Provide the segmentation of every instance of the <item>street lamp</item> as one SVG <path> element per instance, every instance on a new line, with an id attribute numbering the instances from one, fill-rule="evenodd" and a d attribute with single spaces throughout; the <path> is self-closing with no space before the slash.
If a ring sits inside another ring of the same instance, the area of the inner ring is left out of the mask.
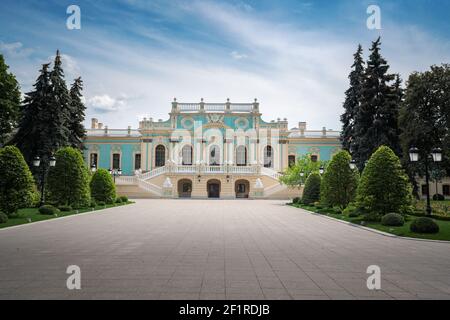
<path id="1" fill-rule="evenodd" d="M 321 166 L 319 170 L 320 175 L 323 175 L 324 171 L 325 171 L 323 166 Z"/>
<path id="2" fill-rule="evenodd" d="M 97 169 L 95 164 L 94 162 L 91 166 L 91 172 L 94 173 L 95 173 Z"/>
<path id="3" fill-rule="evenodd" d="M 41 166 L 42 163 L 42 168 L 40 182 L 40 188 L 41 194 L 39 207 L 45 204 L 45 181 L 48 171 L 49 167 L 54 167 L 56 164 L 56 159 L 52 154 L 48 159 L 48 163 L 45 161 L 41 161 L 40 157 L 36 156 L 33 160 L 33 166 L 37 168 Z"/>
<path id="4" fill-rule="evenodd" d="M 356 163 L 356 162 L 353 158 L 350 162 L 350 168 L 351 170 L 355 170 L 357 168 Z"/>
<path id="5" fill-rule="evenodd" d="M 431 152 L 431 154 L 427 154 L 424 158 L 425 169 L 426 185 L 427 207 L 426 209 L 427 215 L 431 215 L 432 211 L 430 200 L 429 183 L 429 168 L 428 170 L 429 163 L 428 163 L 430 159 L 437 163 L 442 161 L 442 150 L 439 148 L 434 148 Z M 420 158 L 419 157 L 419 149 L 415 147 L 412 147 L 409 151 L 409 155 L 411 163 L 412 162 L 419 162 Z"/>
<path id="6" fill-rule="evenodd" d="M 111 168 L 108 170 L 111 175 L 113 176 L 114 182 L 115 184 L 116 176 L 120 176 L 122 175 L 122 171 L 119 167 L 119 169 L 111 169 Z"/>

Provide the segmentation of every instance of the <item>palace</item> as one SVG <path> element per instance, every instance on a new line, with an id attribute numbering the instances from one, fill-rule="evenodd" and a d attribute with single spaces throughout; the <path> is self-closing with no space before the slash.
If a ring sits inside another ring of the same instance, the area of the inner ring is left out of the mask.
<path id="1" fill-rule="evenodd" d="M 340 150 L 339 132 L 325 129 L 319 130 L 307 130 L 306 122 L 299 122 L 297 128 L 289 129 L 287 119 L 266 122 L 262 119 L 258 102 L 248 103 L 206 103 L 202 100 L 198 103 L 180 103 L 174 99 L 168 121 L 143 118 L 139 123 L 139 129 L 111 129 L 93 119 L 85 141 L 85 158 L 90 167 L 110 169 L 112 172 L 121 173 L 114 178 L 119 194 L 135 197 L 200 198 L 287 198 L 299 195 L 300 189 L 290 189 L 279 183 L 280 174 L 300 156 L 309 155 L 313 161 L 328 160 Z"/>

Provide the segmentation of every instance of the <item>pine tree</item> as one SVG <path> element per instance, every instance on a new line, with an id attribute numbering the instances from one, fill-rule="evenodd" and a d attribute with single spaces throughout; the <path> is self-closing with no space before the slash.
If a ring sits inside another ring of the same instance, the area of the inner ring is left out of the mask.
<path id="1" fill-rule="evenodd" d="M 35 156 L 43 157 L 46 153 L 45 145 L 44 141 L 47 137 L 43 134 L 46 124 L 46 119 L 43 114 L 50 108 L 51 98 L 50 100 L 51 92 L 50 77 L 48 69 L 49 64 L 43 64 L 38 77 L 34 85 L 34 90 L 26 94 L 22 107 L 22 113 L 17 132 L 11 142 L 17 146 L 21 151 L 27 163 L 31 165 L 32 161 Z"/>
<path id="2" fill-rule="evenodd" d="M 84 112 L 86 108 L 81 99 L 82 95 L 81 90 L 82 92 L 83 86 L 82 88 L 83 83 L 80 76 L 79 78 L 75 79 L 71 87 L 70 92 L 70 108 L 69 131 L 70 129 L 69 141 L 70 145 L 75 148 L 82 149 L 82 143 L 85 137 L 85 129 L 83 123 L 85 116 Z"/>
<path id="3" fill-rule="evenodd" d="M 395 79 L 395 75 L 388 73 L 389 67 L 386 60 L 381 56 L 380 51 L 381 40 L 379 37 L 372 45 L 371 52 L 364 75 L 364 80 L 362 84 L 360 105 L 356 114 L 354 131 L 356 136 L 355 147 L 353 151 L 353 156 L 356 161 L 359 168 L 362 169 L 372 153 L 381 145 L 389 146 L 395 152 L 399 155 L 401 151 L 399 142 L 398 115 L 400 96 L 396 84 L 400 89 L 400 83 L 394 84 L 390 83 Z"/>
<path id="4" fill-rule="evenodd" d="M 19 85 L 14 75 L 8 72 L 8 67 L 5 63 L 3 56 L 0 53 L 0 146 L 4 145 L 9 138 L 12 132 L 20 118 L 20 99 L 21 101 Z"/>
<path id="5" fill-rule="evenodd" d="M 360 95 L 364 72 L 364 66 L 365 64 L 362 57 L 363 51 L 361 45 L 358 45 L 357 51 L 354 55 L 354 62 L 352 66 L 352 70 L 349 76 L 350 82 L 350 88 L 345 92 L 344 112 L 341 116 L 341 121 L 343 124 L 341 136 L 341 140 L 343 148 L 351 153 L 354 149 L 353 146 L 355 142 L 355 118 L 360 102 Z"/>

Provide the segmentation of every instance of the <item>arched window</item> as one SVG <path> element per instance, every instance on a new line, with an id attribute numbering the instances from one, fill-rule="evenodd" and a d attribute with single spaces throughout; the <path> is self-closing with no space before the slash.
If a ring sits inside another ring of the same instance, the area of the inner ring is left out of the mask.
<path id="1" fill-rule="evenodd" d="M 238 146 L 236 150 L 236 165 L 239 166 L 246 166 L 247 164 L 247 151 L 246 147 L 241 145 L 242 146 Z"/>
<path id="2" fill-rule="evenodd" d="M 192 165 L 192 146 L 188 145 L 185 145 L 182 149 L 182 165 Z"/>
<path id="3" fill-rule="evenodd" d="M 158 145 L 155 150 L 155 167 L 160 167 L 165 165 L 165 147 L 162 145 Z"/>
<path id="4" fill-rule="evenodd" d="M 264 167 L 269 168 L 273 167 L 273 150 L 271 146 L 269 145 L 264 148 Z"/>
<path id="5" fill-rule="evenodd" d="M 220 165 L 220 150 L 218 146 L 217 145 L 213 145 L 210 149 L 209 162 L 209 164 L 213 166 Z"/>

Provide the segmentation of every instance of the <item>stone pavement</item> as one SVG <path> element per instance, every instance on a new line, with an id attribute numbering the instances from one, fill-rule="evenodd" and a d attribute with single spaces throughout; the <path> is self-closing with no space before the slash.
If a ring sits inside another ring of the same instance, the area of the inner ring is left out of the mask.
<path id="1" fill-rule="evenodd" d="M 311 214 L 285 205 L 282 201 L 253 200 L 136 200 L 136 204 L 14 228 L 0 230 L 0 299 L 438 299 L 450 299 L 450 244 L 392 238 Z M 81 269 L 81 290 L 67 290 L 66 285 L 66 267 L 77 264 Z M 368 265 L 378 265 L 381 269 L 381 290 L 369 291 L 366 285 Z"/>

